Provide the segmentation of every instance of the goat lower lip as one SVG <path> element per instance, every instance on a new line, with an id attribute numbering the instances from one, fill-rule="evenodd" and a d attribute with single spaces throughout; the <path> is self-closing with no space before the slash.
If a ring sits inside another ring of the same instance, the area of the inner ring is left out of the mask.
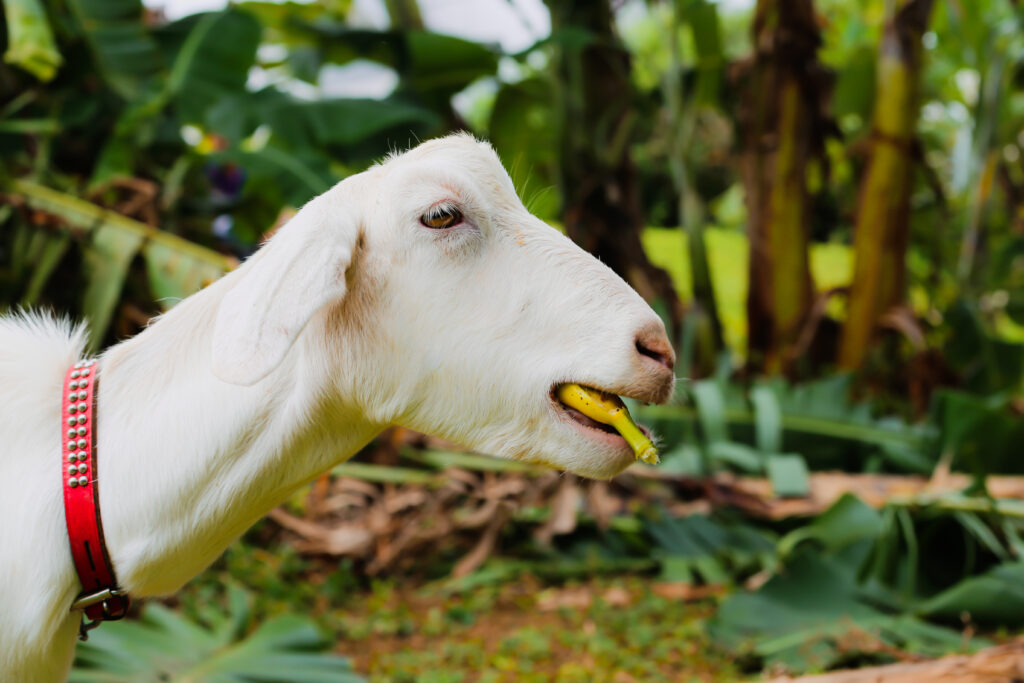
<path id="1" fill-rule="evenodd" d="M 560 404 L 565 411 L 572 419 L 586 427 L 599 430 L 611 434 L 616 434 L 618 433 L 612 426 L 598 422 L 588 417 L 577 410 Z"/>

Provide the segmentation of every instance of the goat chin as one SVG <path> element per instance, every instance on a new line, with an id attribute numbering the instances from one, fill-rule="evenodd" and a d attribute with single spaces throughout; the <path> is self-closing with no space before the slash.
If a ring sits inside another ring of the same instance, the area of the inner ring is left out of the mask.
<path id="1" fill-rule="evenodd" d="M 673 390 L 672 352 L 656 314 L 618 276 L 525 210 L 492 148 L 463 134 L 426 143 L 347 179 L 312 201 L 239 269 L 177 305 L 136 337 L 110 348 L 99 360 L 97 469 L 103 523 L 109 551 L 121 585 L 136 597 L 170 594 L 206 566 L 247 527 L 311 478 L 351 456 L 388 425 L 404 425 L 496 456 L 542 463 L 594 477 L 609 478 L 633 462 L 626 444 L 598 437 L 566 419 L 550 399 L 552 386 L 573 382 L 649 401 L 665 402 Z M 64 370 L 84 352 L 84 327 L 27 312 L 0 318 L 0 520 L 0 681 L 62 681 L 72 661 L 78 617 L 67 610 L 80 588 L 68 552 L 58 464 L 61 386 Z M 420 218 L 440 206 L 453 219 L 444 229 L 428 227 Z"/>

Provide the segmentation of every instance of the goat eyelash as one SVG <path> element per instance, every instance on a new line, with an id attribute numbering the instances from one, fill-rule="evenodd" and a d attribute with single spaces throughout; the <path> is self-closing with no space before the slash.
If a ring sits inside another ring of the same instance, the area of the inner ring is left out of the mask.
<path id="1" fill-rule="evenodd" d="M 462 212 L 453 202 L 443 202 L 429 208 L 420 218 L 420 223 L 424 226 L 431 229 L 442 230 L 454 227 L 462 223 L 464 219 Z"/>
<path id="2" fill-rule="evenodd" d="M 442 201 L 431 206 L 425 211 L 424 215 L 433 217 L 439 215 L 451 212 L 455 212 L 459 211 L 458 207 L 455 202 L 449 200 L 445 201 Z"/>

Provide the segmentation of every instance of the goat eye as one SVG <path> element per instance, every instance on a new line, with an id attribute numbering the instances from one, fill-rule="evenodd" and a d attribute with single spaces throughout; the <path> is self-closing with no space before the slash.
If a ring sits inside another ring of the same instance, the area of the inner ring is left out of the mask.
<path id="1" fill-rule="evenodd" d="M 420 217 L 421 224 L 428 228 L 435 229 L 445 229 L 450 228 L 462 222 L 463 216 L 461 212 L 455 207 L 441 205 L 433 208 Z"/>

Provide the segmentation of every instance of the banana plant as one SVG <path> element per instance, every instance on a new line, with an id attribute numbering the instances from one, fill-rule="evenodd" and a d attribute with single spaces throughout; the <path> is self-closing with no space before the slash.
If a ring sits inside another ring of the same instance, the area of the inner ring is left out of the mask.
<path id="1" fill-rule="evenodd" d="M 232 268 L 235 262 L 232 258 L 78 198 L 26 180 L 12 179 L 3 187 L 4 191 L 22 199 L 29 207 L 63 219 L 79 236 L 83 255 L 86 283 L 82 297 L 82 311 L 90 322 L 90 348 L 97 349 L 106 334 L 133 259 L 140 253 L 144 256 L 151 293 L 165 310 L 218 278 Z M 70 231 L 62 231 L 34 240 L 39 246 L 28 245 L 14 253 L 37 253 L 37 261 L 22 303 L 28 305 L 35 303 L 42 288 L 70 243 Z"/>
<path id="2" fill-rule="evenodd" d="M 308 618 L 292 615 L 275 617 L 256 625 L 251 623 L 247 594 L 232 584 L 227 590 L 228 606 L 226 611 L 211 606 L 204 611 L 202 624 L 156 602 L 145 606 L 139 619 L 109 623 L 91 633 L 89 640 L 78 647 L 76 661 L 68 681 L 76 683 L 135 683 L 157 681 L 173 683 L 251 681 L 291 683 L 362 683 L 364 679 L 352 671 L 347 658 L 325 651 L 331 645 Z"/>
<path id="3" fill-rule="evenodd" d="M 906 0 L 891 4 L 879 49 L 872 137 L 868 163 L 861 182 L 861 195 L 854 232 L 856 259 L 847 315 L 838 355 L 838 366 L 850 371 L 861 366 L 868 354 L 880 319 L 888 310 L 904 301 L 906 286 L 906 253 L 909 236 L 910 197 L 913 189 L 912 178 L 923 59 L 922 37 L 928 26 L 934 0 Z"/>

